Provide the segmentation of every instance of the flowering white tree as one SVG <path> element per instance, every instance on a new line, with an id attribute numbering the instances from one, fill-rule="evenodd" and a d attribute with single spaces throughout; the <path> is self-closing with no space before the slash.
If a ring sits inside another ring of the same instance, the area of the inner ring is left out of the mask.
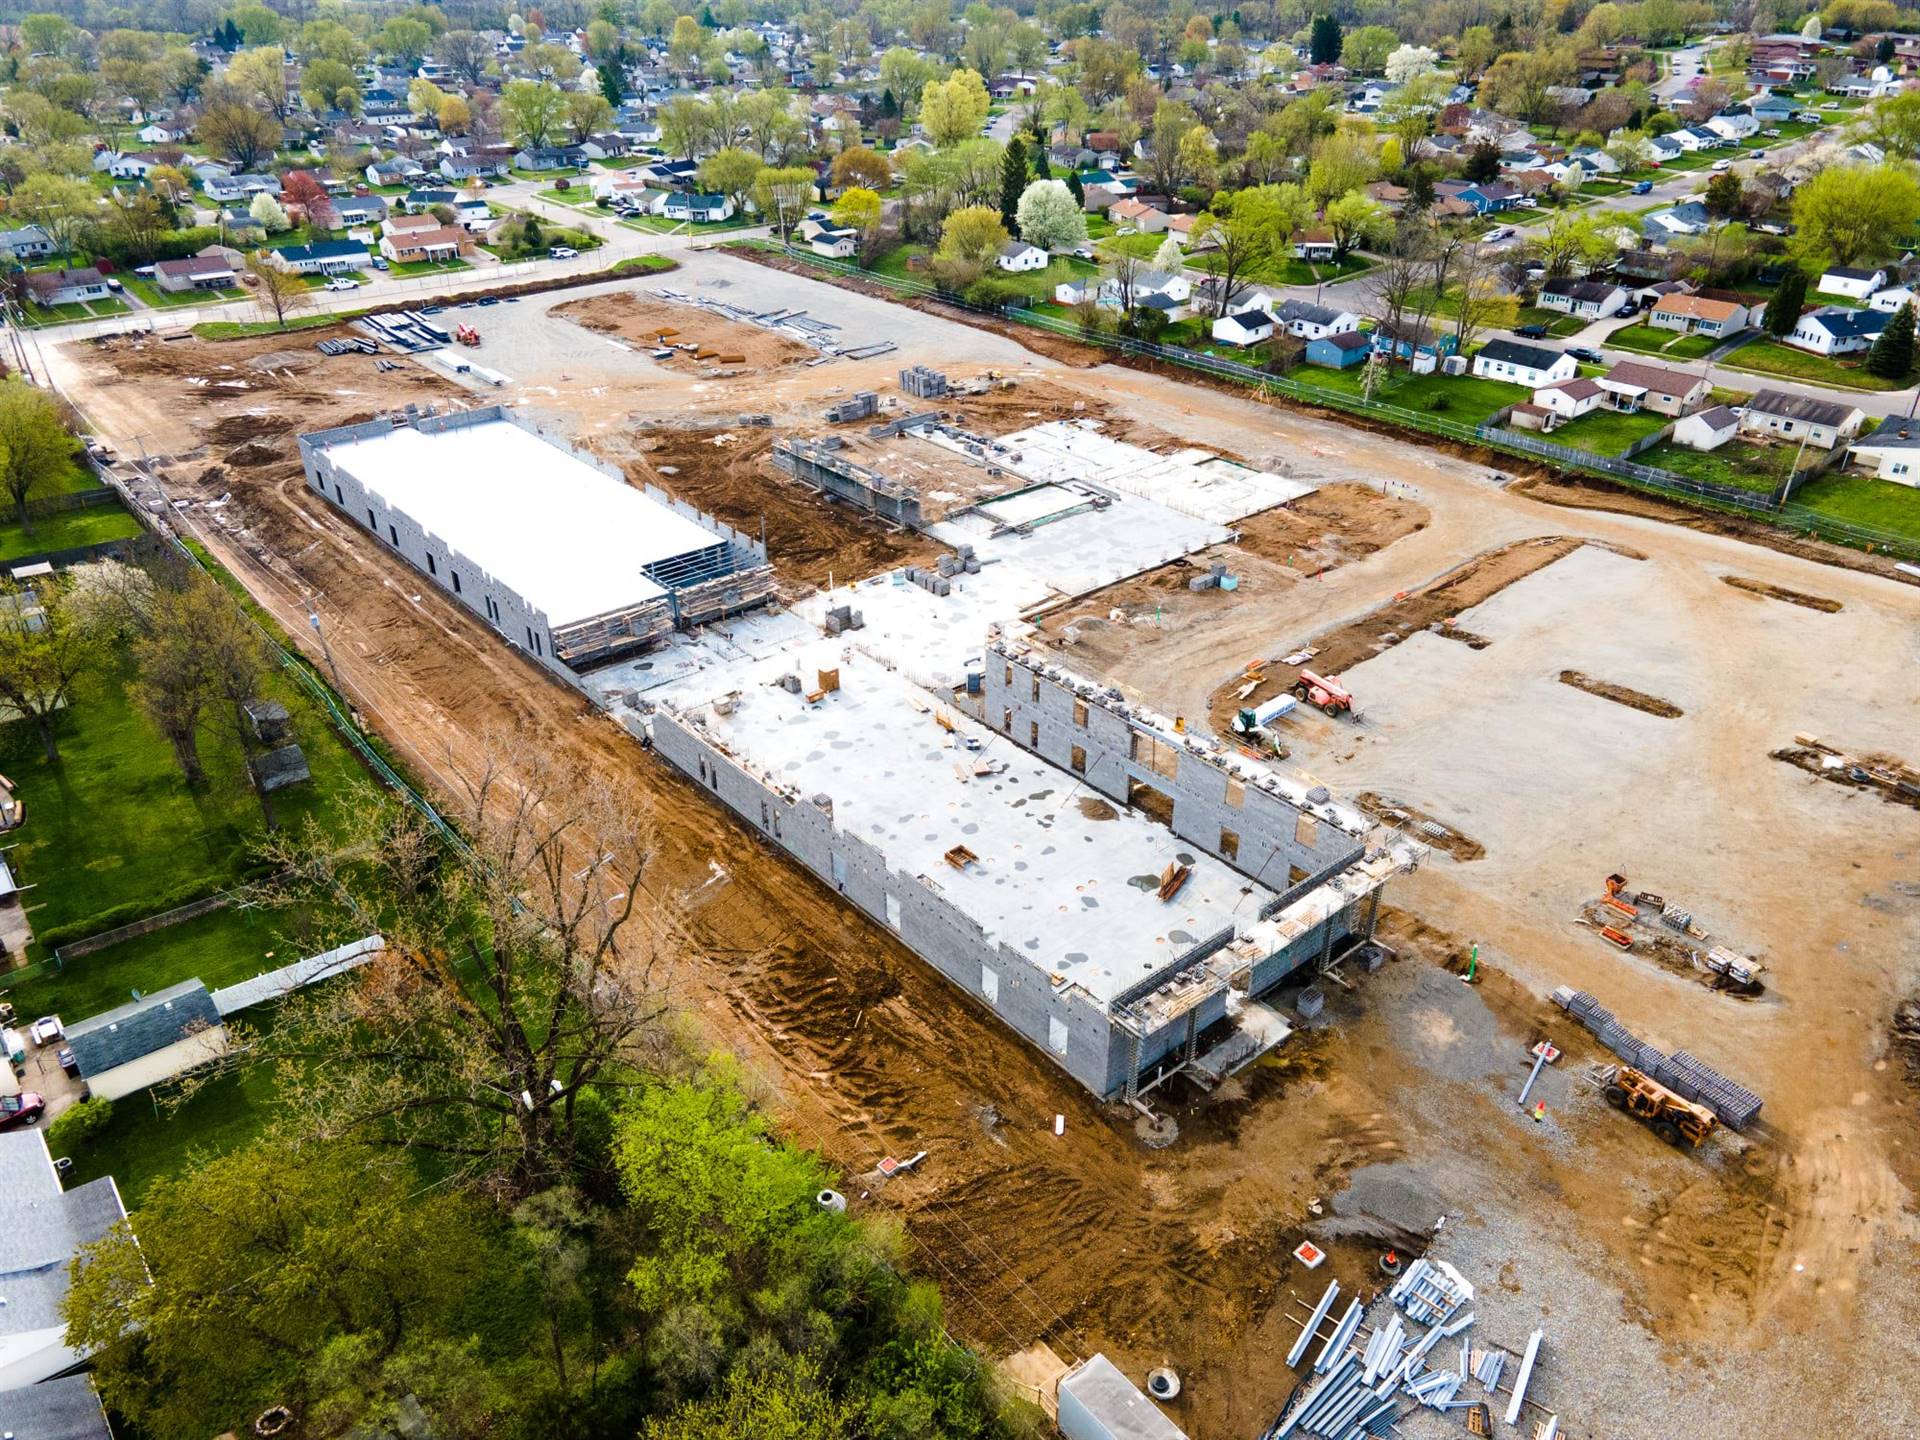
<path id="1" fill-rule="evenodd" d="M 1016 221 L 1021 236 L 1029 243 L 1049 250 L 1066 249 L 1086 242 L 1087 234 L 1084 214 L 1067 186 L 1059 180 L 1045 179 L 1031 182 L 1021 194 L 1016 210 Z"/>
<path id="2" fill-rule="evenodd" d="M 1403 85 L 1434 70 L 1439 57 L 1437 51 L 1428 47 L 1402 44 L 1389 55 L 1385 64 L 1385 75 L 1390 82 Z"/>
<path id="3" fill-rule="evenodd" d="M 284 209 L 272 195 L 264 192 L 256 195 L 249 208 L 250 217 L 260 224 L 270 233 L 281 233 L 290 228 L 290 222 Z"/>
<path id="4" fill-rule="evenodd" d="M 1178 240 L 1170 233 L 1155 253 L 1153 263 L 1154 269 L 1170 274 L 1178 274 L 1185 266 L 1185 254 Z"/>

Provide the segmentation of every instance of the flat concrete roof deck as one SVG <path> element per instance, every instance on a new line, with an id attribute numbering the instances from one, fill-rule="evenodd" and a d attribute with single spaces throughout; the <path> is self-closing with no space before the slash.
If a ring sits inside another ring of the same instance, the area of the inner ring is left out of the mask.
<path id="1" fill-rule="evenodd" d="M 409 426 L 324 447 L 333 464 L 541 611 L 555 628 L 602 616 L 667 594 L 642 571 L 649 564 L 724 544 L 721 537 L 538 435 L 506 419 L 427 433 Z"/>
<path id="2" fill-rule="evenodd" d="M 992 938 L 1084 990 L 1103 1006 L 1230 922 L 1252 922 L 1273 893 L 1193 849 L 1159 823 L 1111 803 L 964 715 L 955 714 L 900 675 L 837 639 L 730 668 L 709 670 L 651 692 L 648 697 L 683 715 L 702 717 L 706 734 L 746 767 L 806 800 L 823 793 L 833 798 L 835 825 L 879 848 L 894 869 L 926 878 Z M 795 670 L 810 691 L 820 668 L 839 668 L 841 687 L 813 705 L 773 683 Z M 1176 857 L 1194 867 L 1172 902 L 1158 899 L 1159 876 Z M 979 858 L 964 874 L 943 857 L 960 845 Z M 710 701 L 738 692 L 731 714 L 716 714 Z M 984 760 L 995 773 L 972 777 L 973 765 Z M 947 715 L 955 730 L 941 728 L 935 712 Z"/>

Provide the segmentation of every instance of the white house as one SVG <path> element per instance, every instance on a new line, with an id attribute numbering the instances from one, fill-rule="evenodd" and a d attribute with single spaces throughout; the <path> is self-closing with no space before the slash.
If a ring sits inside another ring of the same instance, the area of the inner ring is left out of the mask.
<path id="1" fill-rule="evenodd" d="M 0 230 L 0 253 L 15 260 L 28 261 L 46 258 L 52 255 L 56 248 L 52 240 L 40 226 L 31 224 L 19 228 Z"/>
<path id="2" fill-rule="evenodd" d="M 1564 421 L 1574 419 L 1601 407 L 1605 392 L 1591 378 L 1577 377 L 1537 389 L 1532 395 L 1532 403 Z"/>
<path id="3" fill-rule="evenodd" d="M 1674 442 L 1698 451 L 1711 451 L 1726 443 L 1736 434 L 1740 423 L 1740 416 L 1728 406 L 1715 406 L 1684 417 L 1676 422 L 1672 435 Z"/>
<path id="4" fill-rule="evenodd" d="M 1274 317 L 1263 310 L 1255 308 L 1218 318 L 1213 322 L 1212 336 L 1215 341 L 1238 346 L 1249 346 L 1271 338 L 1276 328 Z"/>
<path id="5" fill-rule="evenodd" d="M 37 304 L 48 307 L 108 299 L 111 292 L 102 274 L 92 266 L 80 268 L 30 272 L 24 276 L 24 284 L 30 296 Z"/>
<path id="6" fill-rule="evenodd" d="M 1564 278 L 1547 281 L 1539 290 L 1538 307 L 1586 319 L 1594 319 L 1612 315 L 1629 302 L 1629 295 L 1622 287 L 1612 282 Z"/>
<path id="7" fill-rule="evenodd" d="M 1776 438 L 1828 450 L 1856 435 L 1865 418 L 1864 413 L 1855 406 L 1772 390 L 1762 390 L 1751 396 L 1741 413 L 1740 428 L 1743 432 Z"/>
<path id="8" fill-rule="evenodd" d="M 1783 338 L 1786 343 L 1819 355 L 1829 356 L 1863 352 L 1869 349 L 1892 318 L 1887 313 L 1870 309 L 1856 310 L 1834 307 L 1810 313 L 1801 317 L 1791 332 Z"/>
<path id="9" fill-rule="evenodd" d="M 1476 377 L 1493 379 L 1537 389 L 1573 378 L 1577 374 L 1578 364 L 1570 354 L 1513 340 L 1495 339 L 1483 346 L 1473 359 L 1472 372 Z"/>
<path id="10" fill-rule="evenodd" d="M 1289 299 L 1272 308 L 1273 317 L 1295 338 L 1310 341 L 1341 333 L 1358 330 L 1361 317 L 1353 313 L 1300 300 Z"/>
<path id="11" fill-rule="evenodd" d="M 1876 429 L 1854 443 L 1849 452 L 1849 463 L 1871 469 L 1876 478 L 1911 487 L 1920 487 L 1920 423 L 1905 417 L 1891 416 L 1883 419 Z"/>
<path id="12" fill-rule="evenodd" d="M 1905 286 L 1893 286 L 1876 292 L 1868 300 L 1868 308 L 1888 314 L 1894 314 L 1904 305 L 1912 303 L 1920 309 L 1920 299 L 1913 290 Z M 4 236 L 0 236 L 0 247 L 4 247 Z"/>
<path id="13" fill-rule="evenodd" d="M 1731 141 L 1739 141 L 1757 133 L 1760 127 L 1758 120 L 1750 113 L 1744 110 L 1726 109 L 1716 114 L 1704 122 L 1706 127 L 1722 138 Z"/>
<path id="14" fill-rule="evenodd" d="M 1042 248 L 1023 241 L 1011 241 L 1000 249 L 996 263 L 1001 271 L 1012 273 L 1030 273 L 1045 270 L 1049 262 L 1048 252 Z"/>
<path id="15" fill-rule="evenodd" d="M 39 1385 L 79 1367 L 85 1355 L 68 1345 L 60 1308 L 70 1286 L 70 1261 L 80 1249 L 102 1239 L 127 1216 L 114 1179 L 109 1175 L 82 1184 L 64 1183 L 47 1148 L 43 1127 L 0 1132 L 0 1209 L 8 1218 L 0 1233 L 0 1274 L 6 1275 L 6 1306 L 0 1309 L 0 1417 L 19 1422 L 20 1416 L 7 1410 L 8 1393 Z M 71 1434 L 67 1429 L 41 1429 L 30 1420 L 11 1427 L 24 1436 Z"/>
<path id="16" fill-rule="evenodd" d="M 667 219 L 707 223 L 717 223 L 733 218 L 737 208 L 730 197 L 714 194 L 674 193 L 667 196 L 663 208 L 663 213 Z"/>
<path id="17" fill-rule="evenodd" d="M 1888 276 L 1884 269 L 1869 269 L 1835 266 L 1828 269 L 1822 274 L 1816 287 L 1819 292 L 1864 301 L 1888 284 Z"/>
<path id="18" fill-rule="evenodd" d="M 808 242 L 811 251 L 826 258 L 845 259 L 851 258 L 858 253 L 858 233 L 852 229 L 833 229 L 821 227 Z"/>

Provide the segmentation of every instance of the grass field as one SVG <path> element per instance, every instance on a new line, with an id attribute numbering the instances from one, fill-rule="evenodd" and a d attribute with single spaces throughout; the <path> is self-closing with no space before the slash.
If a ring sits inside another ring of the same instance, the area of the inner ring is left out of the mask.
<path id="1" fill-rule="evenodd" d="M 41 328 L 95 318 L 101 318 L 128 313 L 131 307 L 122 299 L 114 296 L 104 299 L 85 302 L 75 302 L 48 307 L 33 303 L 26 304 L 21 311 L 23 319 L 30 328 Z"/>
<path id="2" fill-rule="evenodd" d="M 608 274 L 647 273 L 661 273 L 678 268 L 676 262 L 663 255 L 648 254 L 624 258 L 609 268 Z"/>
<path id="3" fill-rule="evenodd" d="M 140 523 L 120 505 L 116 503 L 43 516 L 33 520 L 30 532 L 10 518 L 0 522 L 0 562 L 9 562 L 25 556 L 74 548 L 114 540 L 129 538 L 141 532 Z"/>
<path id="4" fill-rule="evenodd" d="M 392 262 L 388 272 L 395 277 L 403 277 L 468 270 L 472 268 L 470 262 L 458 258 L 441 261 Z"/>
<path id="5" fill-rule="evenodd" d="M 129 275 L 122 280 L 130 291 L 152 308 L 165 309 L 236 301 L 248 298 L 246 292 L 237 286 L 211 291 L 197 289 L 178 293 L 163 290 L 153 281 L 141 277 Z"/>
<path id="6" fill-rule="evenodd" d="M 1631 444 L 1671 423 L 1667 417 L 1651 412 L 1626 413 L 1608 410 L 1596 410 L 1554 430 L 1549 437 L 1553 442 L 1601 455 L 1616 456 L 1623 454 Z"/>
<path id="7" fill-rule="evenodd" d="M 66 940 L 116 926 L 234 884 L 257 868 L 250 854 L 264 821 L 247 779 L 238 742 L 204 725 L 200 749 L 208 781 L 199 789 L 188 788 L 165 741 L 124 692 L 132 665 L 123 659 L 111 671 L 88 678 L 57 724 L 61 761 L 49 765 L 32 725 L 18 720 L 0 725 L 0 772 L 9 776 L 28 805 L 29 822 L 12 836 L 11 858 L 23 882 L 36 886 L 26 897 L 26 914 L 37 935 L 29 958 L 44 958 L 47 935 Z M 354 796 L 365 772 L 305 693 L 276 672 L 264 688 L 287 705 L 314 779 L 275 795 L 274 807 L 281 826 L 296 827 Z"/>
<path id="8" fill-rule="evenodd" d="M 1794 491 L 1792 502 L 1837 520 L 1892 532 L 1912 540 L 1920 540 L 1920 489 L 1878 479 L 1844 475 L 1825 475 Z"/>
<path id="9" fill-rule="evenodd" d="M 192 326 L 192 333 L 199 338 L 209 340 L 238 339 L 276 333 L 306 330 L 344 323 L 365 313 L 361 310 L 319 314 L 289 315 L 284 325 L 271 319 L 255 321 L 203 321 Z"/>
<path id="10" fill-rule="evenodd" d="M 1070 257 L 1054 257 L 1043 271 L 1015 274 L 992 270 L 984 277 L 1012 286 L 1036 303 L 1048 300 L 1057 284 L 1097 274 L 1100 267 L 1095 263 Z M 910 279 L 930 284 L 933 278 L 927 272 L 908 269 L 910 262 L 927 255 L 927 246 L 908 244 L 897 246 L 879 257 L 872 267 L 875 274 L 894 279 Z M 1160 237 L 1141 237 L 1153 239 L 1157 242 Z"/>
<path id="11" fill-rule="evenodd" d="M 212 990 L 231 985 L 329 947 L 316 940 L 310 947 L 297 941 L 304 928 L 292 913 L 267 909 L 229 907 L 71 960 L 62 968 L 47 967 L 31 979 L 5 986 L 3 992 L 21 1015 L 58 1014 L 69 1024 L 128 1001 L 135 990 L 146 993 L 197 977 Z"/>
<path id="12" fill-rule="evenodd" d="M 1881 379 L 1868 373 L 1859 360 L 1841 361 L 1803 351 L 1768 337 L 1752 341 L 1733 352 L 1718 363 L 1728 368 L 1808 382 L 1819 385 L 1865 391 L 1887 391 L 1904 389 L 1908 382 Z"/>
<path id="13" fill-rule="evenodd" d="M 1409 410 L 1434 413 L 1462 423 L 1478 424 L 1499 410 L 1528 399 L 1530 392 L 1524 387 L 1471 376 L 1452 377 L 1439 375 L 1409 376 L 1403 369 L 1392 379 L 1375 387 L 1374 402 L 1399 406 Z M 1338 372 L 1317 367 L 1301 371 L 1294 377 L 1305 383 L 1358 396 L 1364 394 L 1363 366 Z"/>
<path id="14" fill-rule="evenodd" d="M 1642 321 L 1612 331 L 1601 344 L 1607 347 L 1618 348 L 1671 359 L 1699 359 L 1723 343 L 1720 338 L 1698 335 L 1690 335 L 1651 326 Z"/>
<path id="15" fill-rule="evenodd" d="M 757 218 L 738 216 L 722 222 L 704 223 L 669 219 L 663 216 L 642 216 L 623 219 L 619 223 L 628 228 L 648 233 L 662 234 L 683 232 L 696 235 L 725 233 L 754 227 L 762 223 Z"/>
<path id="16" fill-rule="evenodd" d="M 1778 486 L 1792 457 L 1785 447 L 1762 445 L 1736 439 L 1711 452 L 1702 452 L 1669 442 L 1654 447 L 1635 457 L 1639 462 L 1697 480 L 1732 486 L 1770 495 Z"/>

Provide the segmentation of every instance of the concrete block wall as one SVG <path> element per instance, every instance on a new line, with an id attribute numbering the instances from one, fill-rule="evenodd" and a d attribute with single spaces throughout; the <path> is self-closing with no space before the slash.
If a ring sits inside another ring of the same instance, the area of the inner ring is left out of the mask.
<path id="1" fill-rule="evenodd" d="M 662 710 L 651 718 L 655 750 L 750 825 L 876 921 L 898 935 L 910 949 L 1094 1093 L 1106 1098 L 1125 1086 L 1132 1041 L 1080 987 L 1055 984 L 1050 973 L 991 937 L 942 893 L 937 880 L 894 871 L 878 848 L 836 826 L 831 815 L 809 798 L 779 794 L 718 749 L 686 719 Z M 1142 1060 L 1143 1065 L 1184 1041 L 1183 1027 L 1179 1033 L 1155 1038 Z"/>
<path id="2" fill-rule="evenodd" d="M 300 438 L 300 447 L 308 485 L 338 510 L 408 561 L 421 575 L 496 630 L 507 642 L 571 681 L 571 672 L 556 658 L 547 614 L 436 536 L 429 535 L 413 518 L 372 495 L 352 476 L 335 465 L 324 446 L 389 431 L 392 423 L 381 420 Z"/>
<path id="3" fill-rule="evenodd" d="M 1302 893 L 1357 860 L 1365 850 L 1363 841 L 1325 820 L 1309 816 L 1286 799 L 1238 781 L 1214 761 L 1091 700 L 1083 702 L 1071 685 L 1041 674 L 1030 660 L 990 651 L 985 658 L 984 723 L 1121 805 L 1128 803 L 1131 781 L 1148 785 L 1171 801 L 1172 833 L 1278 893 Z"/>

